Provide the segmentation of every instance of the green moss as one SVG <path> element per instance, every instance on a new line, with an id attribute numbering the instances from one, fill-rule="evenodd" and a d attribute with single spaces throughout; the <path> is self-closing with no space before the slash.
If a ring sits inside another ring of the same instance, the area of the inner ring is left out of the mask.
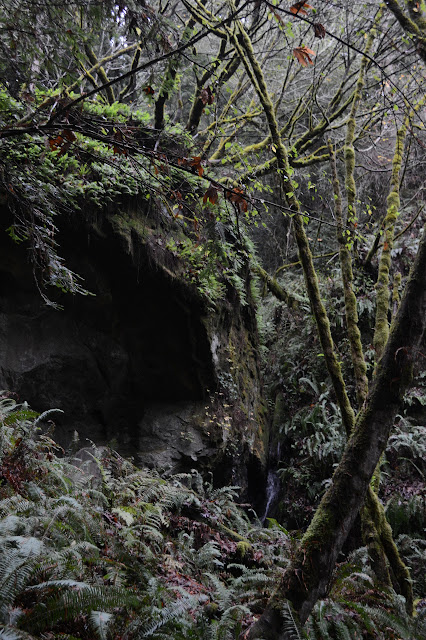
<path id="1" fill-rule="evenodd" d="M 377 296 L 375 330 L 373 343 L 376 351 L 376 359 L 380 359 L 389 336 L 389 326 L 388 317 L 390 300 L 389 281 L 389 275 L 391 267 L 391 252 L 393 247 L 394 229 L 400 205 L 399 189 L 400 175 L 404 148 L 404 144 L 407 128 L 407 118 L 403 126 L 397 132 L 393 161 L 390 192 L 387 198 L 387 212 L 384 221 L 384 239 L 382 251 L 379 263 L 379 269 L 377 285 Z"/>
<path id="2" fill-rule="evenodd" d="M 147 228 L 146 224 L 139 218 L 131 216 L 127 216 L 116 214 L 111 217 L 113 224 L 115 229 L 127 240 L 129 240 L 132 230 L 136 232 L 139 237 L 142 241 L 145 241 L 152 230 Z"/>
<path id="3" fill-rule="evenodd" d="M 237 549 L 237 553 L 241 558 L 245 558 L 247 556 L 252 554 L 253 550 L 252 545 L 247 541 L 240 540 L 237 544 L 236 551 Z"/>
<path id="4" fill-rule="evenodd" d="M 344 229 L 342 205 L 342 199 L 340 189 L 334 152 L 330 140 L 328 140 L 328 146 L 330 158 L 330 162 L 333 178 L 333 187 L 335 199 L 336 231 L 339 245 L 339 253 L 344 294 L 347 329 L 351 350 L 351 354 L 354 371 L 357 394 L 358 405 L 362 406 L 368 392 L 367 368 L 364 355 L 358 323 L 357 302 L 352 286 L 353 278 L 352 263 L 351 254 L 346 244 Z M 351 149 L 347 149 L 348 155 L 351 156 Z M 350 175 L 353 181 L 353 169 Z"/>

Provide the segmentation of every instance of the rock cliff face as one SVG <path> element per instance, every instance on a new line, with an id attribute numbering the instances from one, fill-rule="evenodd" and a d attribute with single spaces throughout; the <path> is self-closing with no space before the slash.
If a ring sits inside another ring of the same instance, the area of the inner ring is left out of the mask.
<path id="1" fill-rule="evenodd" d="M 125 455 L 131 455 L 140 463 L 175 472 L 195 467 L 213 472 L 218 482 L 238 482 L 254 496 L 263 471 L 265 434 L 257 355 L 257 336 L 254 308 L 250 298 L 248 269 L 242 268 L 241 277 L 247 290 L 248 304 L 241 306 L 236 290 L 228 285 L 225 299 L 213 304 L 206 301 L 184 275 L 182 264 L 165 246 L 164 232 L 156 221 L 144 216 L 130 202 L 125 213 L 106 213 L 89 222 L 62 219 L 58 238 L 62 254 L 71 268 L 84 277 L 84 285 L 96 295 L 87 297 L 59 294 L 58 301 L 64 308 L 57 311 L 44 303 L 35 285 L 25 246 L 15 244 L 4 232 L 0 237 L 0 388 L 7 389 L 39 411 L 57 407 L 65 412 L 55 417 L 56 437 L 66 445 L 76 429 L 84 446 L 86 437 L 100 444 L 115 440 L 117 448 Z"/>

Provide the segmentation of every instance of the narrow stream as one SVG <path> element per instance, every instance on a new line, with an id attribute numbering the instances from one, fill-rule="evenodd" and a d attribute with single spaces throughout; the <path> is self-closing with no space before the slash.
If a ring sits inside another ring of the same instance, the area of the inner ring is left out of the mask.
<path id="1" fill-rule="evenodd" d="M 268 515 L 270 509 L 275 500 L 279 494 L 280 484 L 279 478 L 275 470 L 269 469 L 267 478 L 266 495 L 266 504 L 264 514 L 261 519 L 263 525 Z"/>

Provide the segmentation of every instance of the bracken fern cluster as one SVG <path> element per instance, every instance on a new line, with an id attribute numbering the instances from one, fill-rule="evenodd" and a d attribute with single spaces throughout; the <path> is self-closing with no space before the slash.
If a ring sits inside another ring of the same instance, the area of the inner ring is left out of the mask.
<path id="1" fill-rule="evenodd" d="M 286 530 L 273 520 L 268 520 L 269 528 L 262 528 L 254 515 L 237 504 L 238 487 L 215 488 L 196 472 L 163 479 L 153 471 L 139 469 L 111 449 L 91 446 L 66 456 L 43 429 L 45 415 L 37 417 L 26 405 L 17 405 L 11 398 L 0 399 L 1 438 L 0 453 L 0 639 L 125 640 L 142 639 L 237 640 L 260 615 L 288 563 L 296 543 Z M 413 624 L 395 594 L 380 592 L 362 554 L 339 567 L 330 597 L 318 605 L 303 631 L 297 624 L 289 603 L 282 603 L 288 638 L 414 638 L 421 638 L 423 620 L 420 613 Z M 388 632 L 391 623 L 399 635 Z"/>

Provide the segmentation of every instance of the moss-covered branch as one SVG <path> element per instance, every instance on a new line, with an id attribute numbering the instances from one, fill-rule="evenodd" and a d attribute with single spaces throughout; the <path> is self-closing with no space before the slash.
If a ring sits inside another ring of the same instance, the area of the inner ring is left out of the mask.
<path id="1" fill-rule="evenodd" d="M 356 218 L 356 210 L 355 206 L 356 194 L 356 188 L 354 176 L 355 166 L 355 153 L 354 144 L 356 124 L 356 116 L 361 99 L 364 86 L 365 71 L 367 66 L 368 60 L 367 56 L 370 52 L 376 35 L 378 25 L 383 15 L 383 8 L 381 7 L 376 14 L 373 26 L 370 30 L 367 39 L 363 57 L 361 61 L 354 94 L 353 95 L 351 109 L 347 123 L 344 155 L 346 176 L 345 183 L 347 199 L 347 225 L 349 229 L 353 228 L 352 224 Z"/>
<path id="2" fill-rule="evenodd" d="M 418 37 L 421 37 L 422 34 L 421 30 L 414 20 L 410 18 L 410 16 L 405 13 L 398 0 L 386 0 L 386 5 L 393 13 L 403 28 L 406 32 Z"/>
<path id="3" fill-rule="evenodd" d="M 374 532 L 378 531 L 380 542 L 380 548 L 376 548 L 376 551 L 379 555 L 384 552 L 389 561 L 390 570 L 378 559 L 374 566 L 381 566 L 385 573 L 377 576 L 384 584 L 391 584 L 396 592 L 404 595 L 407 614 L 412 615 L 413 609 L 413 597 L 412 582 L 409 570 L 402 560 L 397 547 L 393 538 L 392 529 L 386 518 L 385 512 L 381 503 L 376 493 L 370 488 L 367 495 L 365 506 L 363 512 L 367 512 L 371 518 L 371 524 L 374 529 Z"/>
<path id="4" fill-rule="evenodd" d="M 98 64 L 98 60 L 93 50 L 87 43 L 84 48 L 89 61 L 96 69 L 99 79 L 104 86 L 105 84 L 105 93 L 107 97 L 109 104 L 113 104 L 115 101 L 115 97 L 113 89 L 109 84 L 109 80 L 106 73 L 103 65 Z"/>
<path id="5" fill-rule="evenodd" d="M 235 138 L 242 127 L 244 127 L 247 122 L 255 117 L 255 116 L 260 114 L 259 110 L 253 111 L 256 102 L 253 99 L 248 106 L 246 112 L 239 117 L 236 121 L 232 132 L 227 136 L 223 136 L 220 140 L 217 148 L 209 160 L 214 161 L 220 159 L 224 156 L 227 147 Z M 208 147 L 213 141 L 216 136 L 213 132 L 202 151 L 206 151 Z M 221 121 L 219 120 L 216 125 L 221 127 Z"/>
<path id="6" fill-rule="evenodd" d="M 374 345 L 376 352 L 376 357 L 380 358 L 389 333 L 389 318 L 390 296 L 389 284 L 390 280 L 391 254 L 394 242 L 395 226 L 400 207 L 400 198 L 399 194 L 401 178 L 401 171 L 406 135 L 410 120 L 426 102 L 426 96 L 423 96 L 417 103 L 414 108 L 407 113 L 402 126 L 397 130 L 393 160 L 389 194 L 388 193 L 386 215 L 383 222 L 383 244 L 379 264 L 378 278 L 376 286 L 377 292 L 376 314 L 374 338 Z"/>
<path id="7" fill-rule="evenodd" d="M 328 143 L 333 181 L 333 186 L 335 202 L 335 209 L 337 238 L 339 245 L 339 252 L 343 287 L 344 291 L 345 309 L 348 337 L 351 350 L 358 404 L 361 407 L 364 402 L 368 392 L 368 388 L 367 369 L 361 341 L 361 336 L 358 325 L 357 301 L 352 286 L 353 278 L 351 254 L 347 242 L 344 231 L 342 200 L 339 183 L 334 153 L 332 147 L 330 139 Z"/>
<path id="8" fill-rule="evenodd" d="M 193 5 L 185 0 L 182 0 L 183 4 L 190 14 L 194 20 L 201 25 L 206 27 L 209 31 L 217 36 L 217 37 L 227 39 L 226 32 L 222 29 L 216 26 L 217 21 L 214 15 L 209 11 L 205 7 L 202 1 L 196 0 L 196 6 Z"/>
<path id="9" fill-rule="evenodd" d="M 376 314 L 374 337 L 374 345 L 376 352 L 376 357 L 380 358 L 389 335 L 389 319 L 388 321 L 390 299 L 389 282 L 389 276 L 391 264 L 391 252 L 393 247 L 395 223 L 399 214 L 400 202 L 399 192 L 400 174 L 404 149 L 404 144 L 407 128 L 407 119 L 403 126 L 397 131 L 395 148 L 392 167 L 392 173 L 390 190 L 387 199 L 387 212 L 384 221 L 384 240 L 379 265 L 379 270 L 377 283 L 376 287 L 377 291 Z"/>
<path id="10" fill-rule="evenodd" d="M 252 267 L 253 272 L 261 278 L 265 283 L 268 289 L 279 301 L 283 302 L 292 309 L 296 309 L 300 306 L 301 298 L 290 293 L 272 277 L 259 265 L 256 265 Z"/>
<path id="11" fill-rule="evenodd" d="M 120 103 L 124 99 L 126 95 L 134 89 L 136 84 L 136 80 L 135 75 L 132 75 L 129 80 L 126 86 L 120 91 L 119 98 Z M 134 55 L 132 62 L 131 69 L 133 70 L 137 67 L 139 63 L 142 50 L 141 46 L 139 44 Z"/>
<path id="12" fill-rule="evenodd" d="M 282 265 L 275 271 L 274 278 L 276 278 L 279 273 L 284 270 L 295 266 L 301 265 L 301 264 L 300 260 L 298 260 L 293 262 Z M 331 252 L 324 254 L 312 255 L 312 259 L 315 260 L 326 258 L 330 258 L 337 255 L 337 251 L 331 251 Z"/>
<path id="13" fill-rule="evenodd" d="M 421 5 L 420 5 L 412 0 L 405 0 L 405 6 L 406 12 L 401 5 L 403 3 L 398 0 L 386 0 L 386 5 L 395 16 L 402 27 L 407 34 L 414 36 L 417 42 L 417 50 L 419 55 L 425 63 L 426 61 L 426 22 Z"/>
<path id="14" fill-rule="evenodd" d="M 262 70 L 255 56 L 250 40 L 241 23 L 236 23 L 235 30 L 231 35 L 235 45 L 241 52 L 242 61 L 257 93 L 266 117 L 272 141 L 274 145 L 277 166 L 281 180 L 283 191 L 290 207 L 295 213 L 293 220 L 297 245 L 311 307 L 315 318 L 322 347 L 328 371 L 331 378 L 336 397 L 342 416 L 342 420 L 346 433 L 350 433 L 354 427 L 355 417 L 346 390 L 339 362 L 335 351 L 326 310 L 321 299 L 318 282 L 307 237 L 305 231 L 299 203 L 294 193 L 291 177 L 292 170 L 289 165 L 287 150 L 282 142 L 273 104 L 266 86 Z"/>
<path id="15" fill-rule="evenodd" d="M 332 174 L 335 203 L 335 210 L 342 280 L 344 292 L 346 320 L 356 387 L 358 405 L 361 407 L 368 393 L 368 387 L 367 370 L 358 323 L 357 301 L 352 286 L 353 279 L 352 262 L 347 233 L 344 221 L 341 195 L 335 159 L 331 141 L 328 140 L 328 149 Z M 347 222 L 355 213 L 355 202 L 356 190 L 354 177 L 355 155 L 353 144 L 355 138 L 356 114 L 361 98 L 361 94 L 364 84 L 364 76 L 367 63 L 367 57 L 362 58 L 355 90 L 352 99 L 351 111 L 348 119 L 344 153 L 345 160 L 346 178 L 345 182 L 347 195 Z M 382 13 L 380 9 L 376 15 L 374 24 L 368 35 L 364 53 L 368 54 L 373 44 L 376 33 L 376 28 L 381 18 Z"/>

